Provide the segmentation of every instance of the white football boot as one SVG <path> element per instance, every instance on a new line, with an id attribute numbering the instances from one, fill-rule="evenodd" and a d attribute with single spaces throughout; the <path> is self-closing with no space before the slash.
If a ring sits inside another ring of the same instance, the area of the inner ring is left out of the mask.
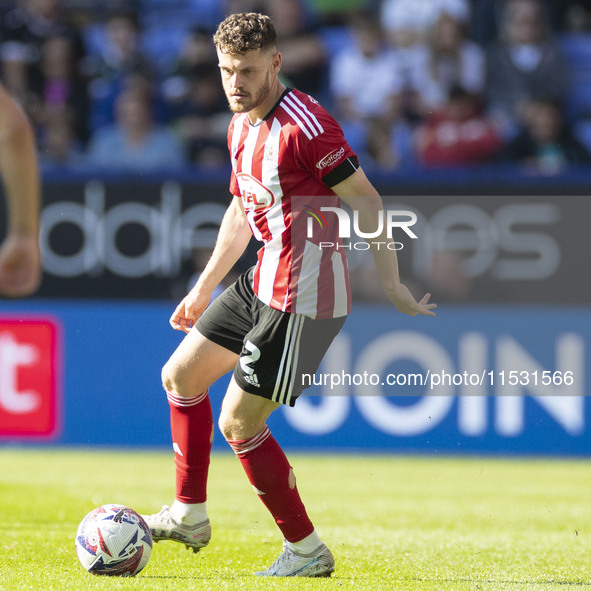
<path id="1" fill-rule="evenodd" d="M 278 576 L 287 577 L 291 576 L 314 577 L 329 577 L 334 571 L 334 559 L 332 554 L 326 545 L 322 544 L 317 550 L 309 554 L 301 554 L 297 553 L 290 548 L 284 539 L 283 546 L 283 551 L 274 563 L 267 570 L 255 573 L 256 575 L 263 576 Z"/>
<path id="2" fill-rule="evenodd" d="M 189 526 L 178 523 L 171 516 L 169 507 L 165 504 L 158 513 L 150 515 L 143 516 L 151 531 L 154 543 L 164 540 L 170 540 L 185 544 L 186 548 L 197 552 L 209 543 L 211 536 L 211 527 L 208 519 L 193 526 Z"/>

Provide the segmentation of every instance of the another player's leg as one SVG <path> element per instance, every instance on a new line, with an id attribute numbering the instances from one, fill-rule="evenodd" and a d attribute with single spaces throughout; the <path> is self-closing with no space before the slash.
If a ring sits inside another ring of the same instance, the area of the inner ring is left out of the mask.
<path id="1" fill-rule="evenodd" d="M 170 419 L 176 471 L 176 493 L 172 507 L 164 506 L 160 512 L 146 517 L 155 541 L 170 539 L 182 543 L 195 552 L 208 544 L 211 532 L 206 506 L 206 490 L 211 448 L 213 437 L 213 423 L 211 406 L 208 394 L 209 386 L 234 366 L 238 356 L 227 349 L 208 340 L 194 328 L 185 338 L 163 368 L 162 378 L 170 408 Z"/>
<path id="2" fill-rule="evenodd" d="M 334 570 L 334 559 L 329 549 L 323 544 L 307 514 L 297 488 L 295 475 L 283 451 L 271 434 L 266 422 L 269 415 L 279 406 L 277 402 L 243 391 L 232 378 L 228 391 L 224 399 L 220 419 L 220 429 L 240 461 L 255 491 L 274 518 L 284 537 L 284 551 L 270 568 L 257 574 L 267 576 L 329 576 Z"/>

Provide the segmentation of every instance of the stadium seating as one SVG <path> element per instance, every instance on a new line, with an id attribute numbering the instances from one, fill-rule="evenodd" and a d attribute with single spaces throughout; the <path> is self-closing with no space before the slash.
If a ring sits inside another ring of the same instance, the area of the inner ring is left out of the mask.
<path id="1" fill-rule="evenodd" d="M 567 116 L 572 120 L 591 116 L 591 34 L 580 34 L 564 34 L 561 38 L 561 47 L 564 53 L 565 58 L 569 65 L 571 76 L 571 90 L 567 99 L 566 112 Z"/>

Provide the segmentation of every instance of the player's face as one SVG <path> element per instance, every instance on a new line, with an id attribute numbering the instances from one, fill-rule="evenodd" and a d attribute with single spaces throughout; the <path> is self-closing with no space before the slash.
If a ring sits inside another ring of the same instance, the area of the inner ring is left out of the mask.
<path id="1" fill-rule="evenodd" d="M 218 50 L 219 65 L 221 72 L 222 82 L 231 112 L 242 113 L 250 112 L 261 106 L 270 95 L 273 83 L 279 70 L 280 54 L 273 51 L 262 51 L 258 48 L 243 55 L 235 55 L 223 53 Z"/>

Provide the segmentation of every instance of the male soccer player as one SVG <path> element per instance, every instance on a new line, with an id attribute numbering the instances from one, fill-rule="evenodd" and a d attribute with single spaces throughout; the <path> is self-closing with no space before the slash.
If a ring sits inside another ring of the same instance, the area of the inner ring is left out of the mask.
<path id="1" fill-rule="evenodd" d="M 163 369 L 163 382 L 169 400 L 176 469 L 176 499 L 172 505 L 147 518 L 155 540 L 173 539 L 196 551 L 207 544 L 212 534 L 206 510 L 206 485 L 212 437 L 212 414 L 207 387 L 234 367 L 234 372 L 223 401 L 218 426 L 240 461 L 254 489 L 279 526 L 284 539 L 283 551 L 271 568 L 256 574 L 267 576 L 329 576 L 334 570 L 334 558 L 313 527 L 298 492 L 295 476 L 283 452 L 266 425 L 267 418 L 282 403 L 292 407 L 302 390 L 301 372 L 314 374 L 327 348 L 343 324 L 351 305 L 343 250 L 310 246 L 292 225 L 296 196 L 305 196 L 307 204 L 322 196 L 338 207 L 340 198 L 358 212 L 361 231 L 375 230 L 377 216 L 383 212 L 381 199 L 362 171 L 338 124 L 312 97 L 285 87 L 278 78 L 281 62 L 275 31 L 269 17 L 256 13 L 240 13 L 225 18 L 214 35 L 223 87 L 234 116 L 227 132 L 232 164 L 230 190 L 234 196 L 222 221 L 214 252 L 199 280 L 175 310 L 170 320 L 172 327 L 188 333 Z M 434 315 L 428 294 L 418 303 L 399 279 L 395 250 L 375 246 L 373 252 L 383 286 L 398 309 L 404 313 Z M 256 266 L 243 275 L 208 307 L 212 292 L 237 261 L 253 235 L 263 243 Z"/>
<path id="2" fill-rule="evenodd" d="M 38 238 L 40 199 L 40 186 L 34 135 L 32 128 L 25 114 L 4 88 L 0 86 L 0 171 L 7 203 L 8 218 L 6 238 L 0 247 L 0 296 L 11 297 L 22 297 L 30 295 L 35 292 L 39 285 L 41 277 L 41 267 Z"/>

